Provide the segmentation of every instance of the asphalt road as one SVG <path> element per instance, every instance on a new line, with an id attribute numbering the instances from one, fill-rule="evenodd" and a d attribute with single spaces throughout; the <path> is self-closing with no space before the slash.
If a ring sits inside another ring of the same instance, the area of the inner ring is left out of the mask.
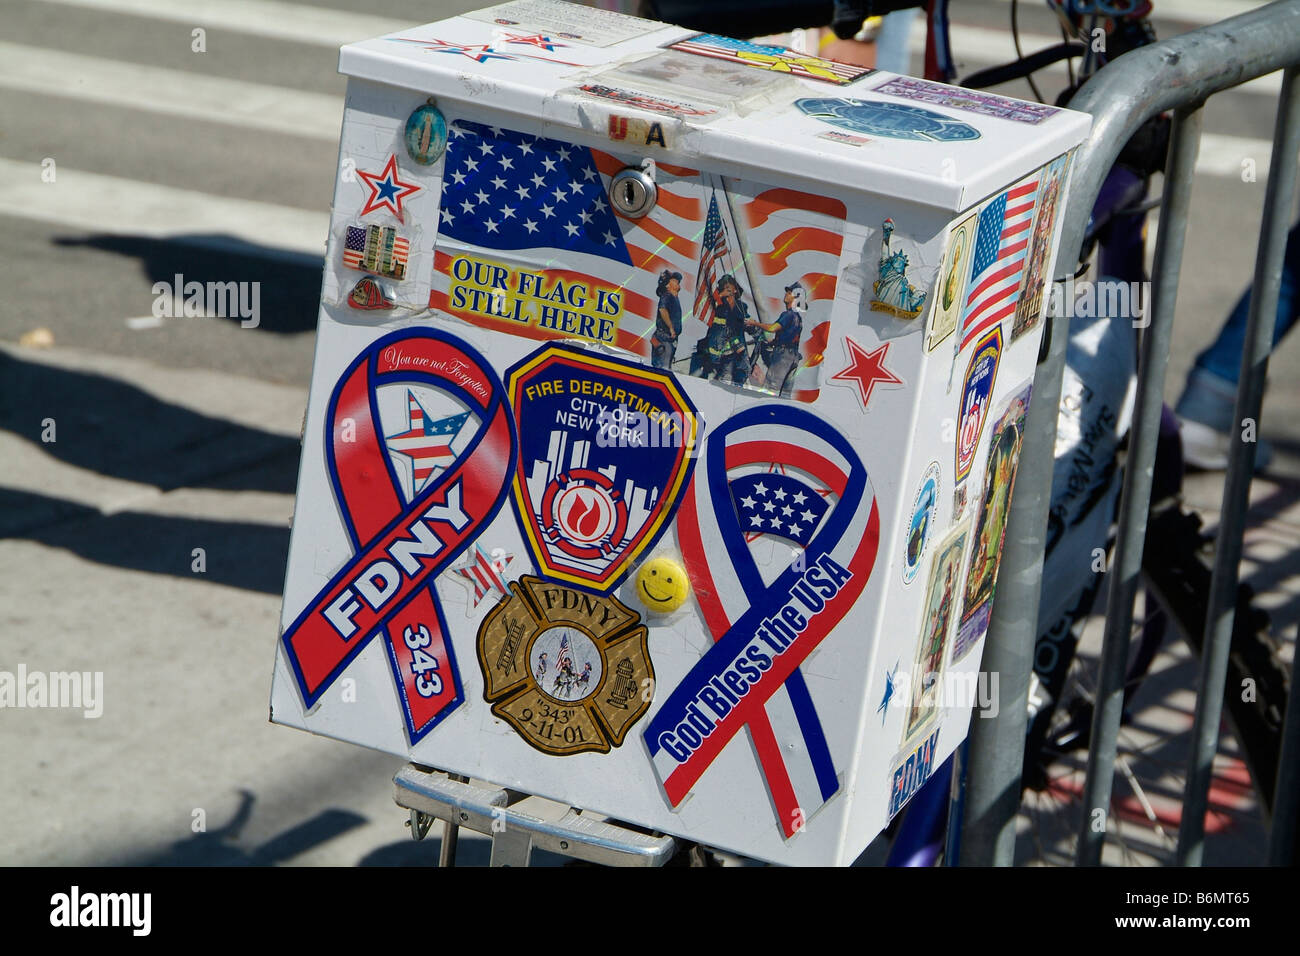
<path id="1" fill-rule="evenodd" d="M 218 0 L 193 5 L 156 0 L 0 0 L 0 259 L 6 267 L 0 304 L 0 664 L 105 672 L 104 713 L 97 720 L 61 710 L 0 713 L 0 863 L 216 862 L 373 863 L 432 861 L 437 848 L 407 842 L 389 792 L 393 759 L 270 725 L 265 720 L 302 415 L 312 359 L 321 254 L 336 163 L 343 79 L 335 73 L 338 44 L 474 8 L 480 3 L 374 0 L 362 13 L 344 0 L 319 0 L 309 6 Z M 1273 117 L 1275 78 L 1215 98 L 1206 109 L 1207 151 L 1195 192 L 1167 390 L 1170 397 L 1251 276 Z M 262 317 L 256 329 L 216 317 L 154 318 L 155 285 L 179 273 L 189 280 L 260 281 Z M 1292 454 L 1300 451 L 1300 343 L 1292 339 L 1274 357 L 1261 432 L 1283 451 L 1282 468 L 1300 471 Z M 1012 58 L 1005 0 L 956 4 L 954 42 L 970 70 Z M 1164 36 L 1256 4 L 1167 1 L 1155 23 Z M 1020 12 L 1023 32 L 1050 36 L 1054 20 L 1030 3 Z M 1254 159 L 1262 175 L 1246 183 L 1239 172 L 1242 160 Z M 18 345 L 47 329 L 52 350 Z M 482 863 L 485 845 L 469 841 L 463 859 Z M 41 440 L 47 418 L 57 423 L 57 441 Z M 193 570 L 193 549 L 205 550 L 205 571 Z M 251 96 L 265 108 L 240 110 Z"/>

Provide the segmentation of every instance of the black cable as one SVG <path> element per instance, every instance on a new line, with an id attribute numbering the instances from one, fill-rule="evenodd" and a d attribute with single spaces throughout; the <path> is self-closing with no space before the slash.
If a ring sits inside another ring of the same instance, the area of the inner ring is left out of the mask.
<path id="1" fill-rule="evenodd" d="M 1073 66 L 1072 58 L 1067 58 L 1066 63 L 1069 84 L 1069 88 L 1073 89 L 1076 81 Z M 1058 18 L 1058 26 L 1063 42 L 1067 43 L 1070 41 L 1070 37 L 1065 28 Z"/>
<path id="2" fill-rule="evenodd" d="M 1012 0 L 1011 7 L 1011 25 L 1013 42 L 1018 61 L 1025 59 L 1021 46 L 1018 31 L 1018 0 Z M 1038 102 L 1044 102 L 1042 95 L 1031 74 L 1026 76 L 1029 86 Z"/>
<path id="3" fill-rule="evenodd" d="M 1084 47 L 1079 43 L 1061 43 L 1037 52 L 1014 62 L 984 69 L 968 76 L 961 80 L 959 85 L 972 89 L 983 89 L 1023 78 L 1027 79 L 1036 71 L 1060 61 L 1080 54 Z"/>

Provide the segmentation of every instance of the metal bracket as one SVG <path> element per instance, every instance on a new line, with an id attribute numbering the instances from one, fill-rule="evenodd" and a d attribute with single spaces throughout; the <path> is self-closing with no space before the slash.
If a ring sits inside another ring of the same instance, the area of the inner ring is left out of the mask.
<path id="1" fill-rule="evenodd" d="M 540 798 L 488 784 L 461 782 L 440 771 L 429 771 L 408 764 L 394 775 L 394 798 L 397 805 L 428 818 L 442 820 L 448 828 L 467 828 L 492 838 L 491 866 L 527 866 L 534 847 L 598 865 L 651 867 L 664 865 L 679 847 L 674 837 L 642 833 L 558 803 L 550 806 L 563 811 L 554 821 L 538 815 Z"/>

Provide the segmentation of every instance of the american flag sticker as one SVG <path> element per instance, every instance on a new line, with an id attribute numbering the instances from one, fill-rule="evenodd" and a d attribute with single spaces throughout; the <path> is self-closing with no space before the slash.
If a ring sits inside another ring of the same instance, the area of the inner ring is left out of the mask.
<path id="1" fill-rule="evenodd" d="M 698 261 L 703 212 L 701 173 L 661 162 L 657 168 L 658 201 L 652 215 L 634 221 L 617 216 L 608 201 L 609 179 L 629 162 L 604 152 L 514 130 L 459 121 L 450 127 L 430 306 L 481 326 L 535 339 L 574 338 L 611 345 L 648 358 L 657 308 L 656 279 L 663 270 L 693 275 Z"/>
<path id="2" fill-rule="evenodd" d="M 701 34 L 671 45 L 671 49 L 708 57 L 726 60 L 777 73 L 783 73 L 843 85 L 875 72 L 870 68 L 851 65 L 795 52 L 786 48 L 753 43 L 713 34 Z"/>
<path id="3" fill-rule="evenodd" d="M 1012 342 L 1034 328 L 1041 318 L 1044 306 L 1044 291 L 1048 278 L 1046 274 L 1056 226 L 1058 201 L 1068 165 L 1069 156 L 1062 156 L 1048 166 L 1043 176 L 1043 185 L 1034 222 L 1027 266 L 1024 271 L 1024 283 L 1019 295 L 1011 336 Z"/>
<path id="4" fill-rule="evenodd" d="M 608 200 L 609 181 L 632 162 L 628 158 L 515 130 L 461 121 L 451 125 L 429 306 L 479 326 L 533 339 L 576 339 L 612 346 L 652 360 L 654 366 L 805 401 L 816 399 L 839 269 L 846 212 L 843 202 L 815 194 L 729 179 L 664 162 L 656 164 L 656 202 L 649 214 L 633 220 L 617 214 Z"/>
<path id="5" fill-rule="evenodd" d="M 829 340 L 831 312 L 836 295 L 847 208 L 840 200 L 787 188 L 769 188 L 727 179 L 727 193 L 737 218 L 737 238 L 755 295 L 756 326 L 752 352 L 754 359 L 749 385 L 809 403 L 818 397 L 825 351 Z"/>
<path id="6" fill-rule="evenodd" d="M 409 240 L 398 233 L 396 228 L 371 224 L 362 226 L 346 226 L 342 262 L 345 267 L 399 280 L 406 278 L 410 247 Z"/>
<path id="7" fill-rule="evenodd" d="M 429 390 L 394 386 L 384 389 L 380 399 L 380 413 L 384 428 L 384 442 L 394 474 L 405 498 L 410 501 L 454 462 L 477 428 L 469 413 L 452 406 Z"/>
<path id="8" fill-rule="evenodd" d="M 504 597 L 508 587 L 504 574 L 515 556 L 498 549 L 488 553 L 480 544 L 475 544 L 473 552 L 462 566 L 455 569 L 455 573 L 469 585 L 472 591 L 472 607 L 476 608 L 485 597 Z"/>
<path id="9" fill-rule="evenodd" d="M 987 203 L 979 215 L 958 350 L 962 351 L 986 331 L 999 325 L 1003 319 L 1015 313 L 1018 293 L 1027 262 L 1031 230 L 1040 181 L 1037 173 Z"/>

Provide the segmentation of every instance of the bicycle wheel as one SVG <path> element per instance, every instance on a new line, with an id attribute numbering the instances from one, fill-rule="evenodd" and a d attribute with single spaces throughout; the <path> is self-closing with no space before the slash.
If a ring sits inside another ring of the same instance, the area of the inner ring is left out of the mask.
<path id="1" fill-rule="evenodd" d="M 1242 747 L 1243 756 L 1266 809 L 1271 813 L 1277 774 L 1283 717 L 1291 678 L 1279 657 L 1279 645 L 1270 637 L 1268 614 L 1252 605 L 1254 594 L 1247 584 L 1238 587 L 1224 695 L 1225 713 Z M 1200 519 L 1170 503 L 1151 512 L 1142 569 L 1149 588 L 1199 659 L 1205 630 L 1212 573 L 1212 540 L 1202 533 Z"/>
<path id="2" fill-rule="evenodd" d="M 1197 677 L 1211 571 L 1199 519 L 1167 501 L 1152 510 L 1143 565 L 1145 591 L 1135 623 L 1132 660 L 1126 688 L 1125 720 L 1120 730 L 1111 805 L 1098 821 L 1107 834 L 1103 862 L 1168 865 L 1174 861 L 1191 736 L 1191 714 Z M 1262 851 L 1276 774 L 1282 710 L 1289 681 L 1267 631 L 1267 615 L 1251 606 L 1251 590 L 1243 585 L 1239 593 L 1224 712 L 1231 729 L 1222 737 L 1211 787 L 1207 834 L 1234 832 Z M 1095 695 L 1095 666 L 1074 656 L 1038 753 L 1028 754 L 1021 827 L 1025 838 L 1021 862 L 1072 863 L 1082 816 L 1094 810 L 1082 806 L 1083 783 Z M 1189 654 L 1174 645 L 1159 651 L 1160 631 L 1167 627 L 1179 635 Z M 1079 632 L 1091 621 L 1094 643 L 1099 629 L 1096 617 L 1075 622 Z M 1221 861 L 1241 863 L 1240 857 Z"/>

